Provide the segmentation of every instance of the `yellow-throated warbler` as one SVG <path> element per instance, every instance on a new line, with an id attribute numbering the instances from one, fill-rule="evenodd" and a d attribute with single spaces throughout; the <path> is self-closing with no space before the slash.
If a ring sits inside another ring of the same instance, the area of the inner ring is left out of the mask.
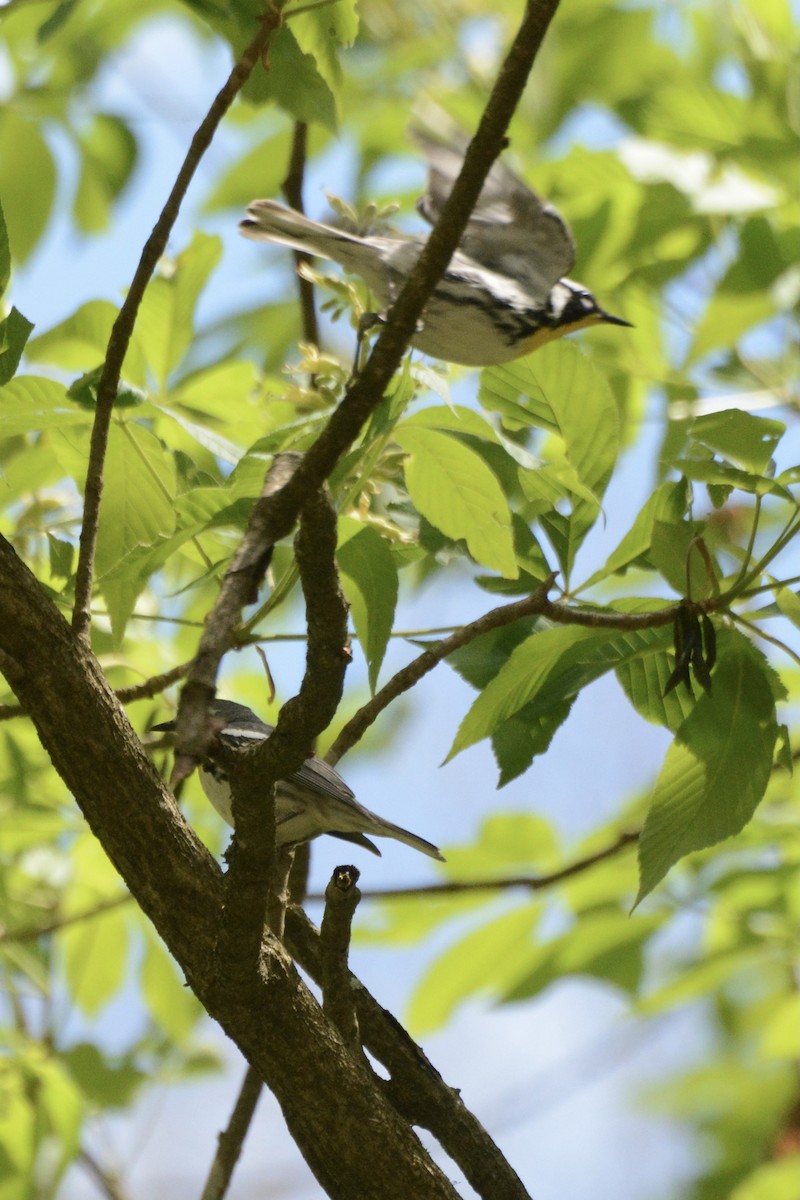
<path id="1" fill-rule="evenodd" d="M 380 856 L 380 851 L 365 834 L 394 838 L 433 858 L 443 859 L 437 847 L 424 839 L 380 817 L 358 803 L 351 790 L 335 770 L 315 755 L 306 759 L 297 771 L 276 785 L 276 834 L 278 846 L 294 845 L 327 834 L 361 846 Z M 209 715 L 216 731 L 207 760 L 200 768 L 201 784 L 210 802 L 228 824 L 233 825 L 232 796 L 226 765 L 230 755 L 242 752 L 266 740 L 274 730 L 246 706 L 225 700 L 214 700 L 209 707 Z M 173 720 L 153 727 L 153 731 L 173 732 L 177 723 Z"/>
<path id="2" fill-rule="evenodd" d="M 432 357 L 469 366 L 489 366 L 513 360 L 560 336 L 600 323 L 627 326 L 631 323 L 604 311 L 586 287 L 565 277 L 575 262 L 575 246 L 570 231 L 556 210 L 533 193 L 500 159 L 492 167 L 455 253 L 426 305 L 412 344 Z M 339 263 L 347 270 L 362 277 L 383 306 L 390 306 L 405 282 L 424 245 L 425 237 L 397 234 L 360 236 L 310 219 L 274 200 L 255 200 L 238 228 L 245 237 L 280 243 Z M 428 159 L 427 191 L 416 206 L 428 223 L 435 223 L 459 173 L 468 139 L 450 130 L 446 142 L 418 127 L 411 132 Z"/>

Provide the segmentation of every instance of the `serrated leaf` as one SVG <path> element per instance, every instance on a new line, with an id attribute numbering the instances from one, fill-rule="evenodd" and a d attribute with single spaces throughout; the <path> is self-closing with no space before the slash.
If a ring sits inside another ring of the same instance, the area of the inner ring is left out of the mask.
<path id="1" fill-rule="evenodd" d="M 658 519 L 671 524 L 679 523 L 685 517 L 687 500 L 687 485 L 681 481 L 677 483 L 672 482 L 661 484 L 645 503 L 635 519 L 633 524 L 609 557 L 605 565 L 591 576 L 583 585 L 584 590 L 611 574 L 623 571 L 649 552 L 654 524 Z"/>
<path id="2" fill-rule="evenodd" d="M 338 524 L 338 545 L 336 555 L 343 589 L 350 605 L 351 614 L 363 653 L 367 661 L 370 689 L 374 691 L 393 623 L 398 591 L 397 567 L 388 544 L 376 530 L 353 518 L 340 517 Z"/>
<path id="3" fill-rule="evenodd" d="M 570 574 L 576 551 L 597 518 L 602 497 L 616 461 L 620 436 L 617 406 L 606 381 L 576 346 L 562 341 L 543 348 L 530 358 L 482 371 L 479 400 L 485 408 L 507 414 L 511 405 L 516 423 L 527 413 L 528 423 L 558 434 L 561 440 L 563 457 L 574 474 L 574 482 L 562 481 L 568 488 L 571 513 L 554 512 L 542 515 L 543 522 L 566 575 Z M 540 486 L 538 469 L 530 472 L 530 486 Z M 557 459 L 549 465 L 550 470 L 565 465 Z"/>
<path id="4" fill-rule="evenodd" d="M 96 555 L 98 578 L 114 566 L 130 551 L 141 546 L 151 546 L 158 538 L 170 536 L 175 528 L 174 498 L 176 489 L 176 478 L 173 458 L 154 435 L 134 422 L 113 423 L 110 429 L 105 466 L 105 483 Z"/>
<path id="5" fill-rule="evenodd" d="M 511 514 L 498 480 L 478 454 L 443 432 L 403 422 L 395 431 L 395 438 L 409 456 L 405 466 L 406 483 L 416 509 L 449 538 L 465 540 L 470 552 L 477 562 L 496 571 L 508 578 L 516 578 L 518 574 L 511 527 Z"/>
<path id="6" fill-rule="evenodd" d="M 770 776 L 778 731 L 772 683 L 765 658 L 740 634 L 728 631 L 721 641 L 712 694 L 701 697 L 677 733 L 656 784 L 639 845 L 640 883 L 636 904 L 653 889 L 677 860 L 690 852 L 705 848 L 739 832 L 747 824 L 764 794 Z"/>
<path id="7" fill-rule="evenodd" d="M 642 645 L 635 634 L 572 626 L 546 629 L 533 634 L 514 651 L 506 664 L 488 684 L 473 704 L 460 726 L 445 762 L 467 747 L 492 734 L 505 721 L 536 700 L 536 707 L 528 710 L 531 715 L 545 713 L 551 705 L 560 705 L 574 697 L 581 688 L 630 656 L 641 653 Z"/>
<path id="8" fill-rule="evenodd" d="M 581 482 L 596 496 L 601 497 L 613 469 L 619 445 L 619 421 L 616 403 L 606 381 L 591 361 L 573 343 L 559 342 L 543 348 L 534 355 L 512 364 L 486 370 L 482 373 L 479 398 L 483 407 L 496 411 L 496 397 L 513 398 L 528 414 L 531 423 L 558 433 L 563 440 L 566 458 L 575 470 Z"/>
<path id="9" fill-rule="evenodd" d="M 534 758 L 546 752 L 556 732 L 568 717 L 572 707 L 573 699 L 556 702 L 545 712 L 534 711 L 535 705 L 522 707 L 516 714 L 497 727 L 491 737 L 492 748 L 499 770 L 498 787 L 502 787 L 524 773 L 531 765 Z"/>
<path id="10" fill-rule="evenodd" d="M 616 668 L 616 673 L 625 694 L 636 711 L 645 719 L 675 732 L 679 729 L 694 707 L 695 701 L 683 688 L 674 688 L 665 695 L 667 684 L 673 672 L 674 664 L 668 654 L 672 640 L 671 630 L 641 630 L 641 636 L 652 644 L 651 653 L 630 659 Z"/>

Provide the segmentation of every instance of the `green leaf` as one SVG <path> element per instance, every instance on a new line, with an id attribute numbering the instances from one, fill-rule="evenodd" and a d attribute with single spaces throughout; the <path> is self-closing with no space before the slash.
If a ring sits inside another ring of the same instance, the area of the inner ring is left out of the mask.
<path id="1" fill-rule="evenodd" d="M 559 434 L 563 441 L 565 457 L 574 469 L 580 481 L 594 496 L 601 497 L 616 462 L 620 433 L 617 407 L 607 382 L 591 361 L 574 344 L 561 341 L 542 348 L 529 358 L 482 372 L 479 399 L 484 408 L 502 413 L 504 400 L 520 404 L 530 423 Z"/>
<path id="2" fill-rule="evenodd" d="M 749 472 L 763 474 L 767 469 L 779 442 L 786 430 L 785 424 L 778 420 L 754 416 L 742 410 L 731 409 L 722 412 L 709 414 L 695 418 L 691 425 L 691 436 L 697 441 Z"/>
<path id="3" fill-rule="evenodd" d="M 697 527 L 693 522 L 683 521 L 675 524 L 657 520 L 653 524 L 651 543 L 651 556 L 653 563 L 662 576 L 678 595 L 692 598 L 697 601 L 707 598 L 714 593 L 717 572 L 711 574 L 705 558 L 697 543 Z"/>
<path id="4" fill-rule="evenodd" d="M 534 758 L 546 752 L 556 732 L 568 717 L 572 707 L 573 698 L 554 703 L 546 712 L 539 712 L 535 701 L 530 705 L 523 706 L 515 715 L 498 726 L 494 731 L 491 738 L 492 749 L 500 771 L 497 787 L 502 787 L 525 772 L 530 766 Z"/>
<path id="5" fill-rule="evenodd" d="M 10 250 L 8 232 L 3 211 L 2 205 L 0 202 L 0 298 L 4 294 L 10 278 L 11 262 Z"/>
<path id="6" fill-rule="evenodd" d="M 582 913 L 581 918 L 569 932 L 536 947 L 529 960 L 527 969 L 502 998 L 503 1002 L 514 1002 L 535 996 L 551 983 L 561 981 L 566 977 L 579 975 L 590 976 L 610 983 L 629 993 L 635 993 L 641 981 L 644 968 L 644 947 L 653 933 L 663 922 L 663 915 L 631 918 L 629 914 L 613 910 Z"/>
<path id="7" fill-rule="evenodd" d="M 30 361 L 47 363 L 72 371 L 88 371 L 98 366 L 104 358 L 112 327 L 118 314 L 117 306 L 107 301 L 96 300 L 85 303 L 71 316 L 51 329 L 31 340 L 26 349 L 26 356 Z M 136 386 L 143 387 L 146 381 L 146 368 L 135 335 L 123 364 L 123 378 Z"/>
<path id="8" fill-rule="evenodd" d="M 343 589 L 349 603 L 356 632 L 368 665 L 370 689 L 374 692 L 393 622 L 398 592 L 397 568 L 388 544 L 375 529 L 353 518 L 340 516 L 338 526 L 338 546 L 336 555 Z"/>
<path id="9" fill-rule="evenodd" d="M 67 579 L 71 576 L 75 550 L 73 543 L 67 542 L 48 533 L 48 541 L 50 556 L 50 573 L 53 578 L 63 578 Z"/>
<path id="10" fill-rule="evenodd" d="M 243 95 L 252 102 L 260 104 L 273 102 L 295 119 L 310 124 L 321 124 L 332 133 L 336 131 L 338 120 L 337 101 L 328 81 L 324 77 L 313 55 L 302 51 L 288 24 L 284 23 L 276 32 L 270 42 L 269 55 L 269 70 L 254 71 L 243 90 Z"/>
<path id="11" fill-rule="evenodd" d="M 179 1045 L 184 1045 L 202 1013 L 199 1003 L 190 989 L 184 985 L 173 961 L 161 943 L 148 934 L 146 949 L 141 969 L 142 996 L 152 1017 L 171 1040 Z"/>
<path id="12" fill-rule="evenodd" d="M 82 1042 L 64 1051 L 60 1057 L 83 1094 L 92 1105 L 103 1109 L 128 1107 L 139 1087 L 148 1080 L 149 1076 L 139 1069 L 127 1058 L 118 1063 L 110 1063 L 93 1044 Z"/>
<path id="13" fill-rule="evenodd" d="M 687 506 L 687 484 L 683 481 L 676 483 L 671 482 L 660 485 L 645 503 L 633 523 L 603 567 L 592 575 L 582 587 L 585 589 L 612 574 L 623 572 L 650 551 L 655 521 L 664 521 L 670 524 L 679 523 L 685 515 Z"/>
<path id="14" fill-rule="evenodd" d="M 492 995 L 509 986 L 519 970 L 520 955 L 528 948 L 541 912 L 539 905 L 527 904 L 484 923 L 441 954 L 423 977 L 409 1005 L 408 1023 L 418 1037 L 442 1026 L 458 1006 L 470 997 Z"/>
<path id="15" fill-rule="evenodd" d="M 582 687 L 630 656 L 641 652 L 642 644 L 636 634 L 618 632 L 573 626 L 547 629 L 534 633 L 514 651 L 506 664 L 487 685 L 462 722 L 445 762 L 462 750 L 493 733 L 504 722 L 535 700 L 538 704 L 527 710 L 531 715 L 545 713 L 551 705 L 559 705 L 575 696 Z"/>
<path id="16" fill-rule="evenodd" d="M 774 1013 L 768 1019 L 761 1033 L 759 1050 L 765 1059 L 787 1059 L 795 1062 L 800 1056 L 800 994 L 796 993 L 785 998 Z"/>
<path id="17" fill-rule="evenodd" d="M 12 104 L 5 103 L 0 112 L 0 190 L 9 240 L 15 259 L 24 262 L 37 244 L 47 224 L 55 197 L 56 175 L 53 158 L 37 123 L 22 117 Z"/>
<path id="18" fill-rule="evenodd" d="M 800 1175 L 800 1154 L 795 1152 L 771 1162 L 765 1163 L 757 1167 L 742 1183 L 738 1184 L 730 1195 L 730 1200 L 796 1200 Z"/>
<path id="19" fill-rule="evenodd" d="M 172 372 L 182 361 L 194 338 L 194 314 L 198 299 L 221 255 L 221 243 L 218 237 L 196 233 L 189 247 L 177 256 L 169 271 L 153 279 L 146 290 L 137 320 L 137 341 L 160 387 L 164 389 Z"/>
<path id="20" fill-rule="evenodd" d="M 0 321 L 0 386 L 9 382 L 15 374 L 27 340 L 34 326 L 13 306 L 6 319 Z"/>
<path id="21" fill-rule="evenodd" d="M 212 212 L 233 207 L 246 207 L 256 196 L 271 197 L 280 193 L 285 177 L 293 136 L 290 128 L 285 128 L 272 136 L 263 139 L 248 153 L 237 158 L 229 168 L 218 175 L 212 188 L 203 205 L 204 212 Z"/>
<path id="22" fill-rule="evenodd" d="M 747 824 L 764 794 L 770 776 L 778 731 L 772 680 L 762 654 L 742 635 L 728 631 L 720 641 L 718 661 L 714 672 L 712 693 L 701 697 L 677 733 L 656 784 L 639 844 L 640 882 L 637 904 L 653 889 L 677 860 L 685 855 L 737 834 Z"/>
<path id="23" fill-rule="evenodd" d="M 105 113 L 95 114 L 88 128 L 80 132 L 79 143 L 82 151 L 81 170 L 74 205 L 74 212 L 78 227 L 85 233 L 93 233 L 105 228 L 109 222 L 111 205 L 124 189 L 136 164 L 137 154 L 136 140 L 128 126 L 118 117 Z"/>
<path id="24" fill-rule="evenodd" d="M 482 371 L 479 399 L 482 406 L 510 418 L 516 426 L 527 417 L 528 423 L 557 434 L 561 444 L 560 451 L 554 447 L 552 468 L 562 468 L 562 484 L 568 489 L 571 511 L 568 516 L 560 512 L 548 515 L 544 522 L 566 575 L 570 574 L 575 553 L 600 512 L 600 502 L 615 464 L 620 442 L 619 418 L 616 403 L 606 381 L 576 346 L 562 341 L 545 347 L 527 359 Z M 528 473 L 528 487 L 542 488 L 541 469 Z M 562 457 L 574 473 L 574 483 L 564 476 Z"/>
<path id="25" fill-rule="evenodd" d="M 140 546 L 149 546 L 161 537 L 169 536 L 175 529 L 174 499 L 176 488 L 175 466 L 171 456 L 150 432 L 134 422 L 112 423 L 105 463 L 105 484 L 96 552 L 97 569 L 99 578 L 130 551 Z"/>
<path id="26" fill-rule="evenodd" d="M 409 455 L 405 468 L 407 488 L 418 511 L 447 536 L 454 539 L 464 539 L 471 554 L 477 562 L 498 572 L 508 578 L 516 578 L 518 574 L 511 527 L 511 516 L 507 501 L 495 476 L 478 454 L 445 433 L 404 422 L 395 429 L 395 439 Z"/>
<path id="27" fill-rule="evenodd" d="M 0 437 L 5 438 L 48 429 L 59 430 L 66 426 L 83 426 L 88 428 L 91 423 L 91 414 L 68 401 L 64 386 L 44 378 L 23 375 L 12 380 L 0 390 Z"/>
<path id="28" fill-rule="evenodd" d="M 682 687 L 673 689 L 665 695 L 667 684 L 673 672 L 674 664 L 668 652 L 672 647 L 672 627 L 665 629 L 642 630 L 640 636 L 651 644 L 651 653 L 627 660 L 616 668 L 616 674 L 625 693 L 635 710 L 648 721 L 665 727 L 674 733 L 679 729 L 694 707 L 695 701 Z"/>
<path id="29" fill-rule="evenodd" d="M 72 1002 L 88 1017 L 93 1017 L 114 997 L 121 987 L 124 979 L 128 950 L 127 918 L 121 910 L 114 909 L 86 921 L 78 922 L 65 928 L 60 935 L 60 943 L 64 957 L 65 976 Z"/>

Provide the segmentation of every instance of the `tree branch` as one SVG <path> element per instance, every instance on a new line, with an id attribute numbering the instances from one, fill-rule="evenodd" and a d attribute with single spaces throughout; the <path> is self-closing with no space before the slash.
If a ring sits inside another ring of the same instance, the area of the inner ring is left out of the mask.
<path id="1" fill-rule="evenodd" d="M 345 1045 L 353 1052 L 361 1051 L 359 1031 L 351 987 L 351 978 L 348 969 L 348 957 L 353 917 L 361 896 L 357 883 L 360 873 L 356 867 L 350 865 L 335 867 L 325 892 L 325 908 L 320 932 L 321 982 L 323 997 L 323 1010 L 330 1018 L 338 1030 Z"/>
<path id="2" fill-rule="evenodd" d="M 223 879 L 217 864 L 191 829 L 143 749 L 88 646 L 79 641 L 6 540 L 0 537 L 0 666 L 34 724 L 42 744 L 108 856 L 186 974 L 188 984 L 277 1097 L 292 1136 L 324 1192 L 341 1196 L 340 1181 L 346 1178 L 352 1195 L 381 1195 L 382 1200 L 457 1200 L 455 1191 L 361 1065 L 346 1050 L 279 943 L 266 933 L 255 985 L 240 995 L 220 996 L 213 969 L 214 934 L 223 900 Z M 331 1121 L 330 1097 L 346 1096 Z"/>
<path id="3" fill-rule="evenodd" d="M 453 254 L 491 167 L 504 145 L 505 132 L 526 83 L 536 56 L 559 0 L 528 0 L 522 23 L 496 81 L 477 132 L 466 153 L 462 168 L 438 221 L 390 313 L 362 371 L 286 485 L 269 497 L 261 497 L 254 507 L 247 533 L 264 546 L 271 546 L 290 533 L 304 503 L 322 487 L 341 456 L 355 440 L 366 420 L 379 404 L 415 328 L 422 309 Z M 202 693 L 205 705 L 213 697 L 221 654 L 227 649 L 245 601 L 232 586 L 219 619 L 222 634 L 212 648 L 204 634 L 185 688 Z"/>
<path id="4" fill-rule="evenodd" d="M 282 186 L 282 190 L 287 203 L 297 211 L 304 213 L 303 187 L 306 159 L 308 127 L 305 122 L 296 121 L 294 125 L 291 151 L 288 171 Z M 303 341 L 319 346 L 319 333 L 315 302 L 314 286 L 310 281 L 298 273 L 297 278 L 302 321 Z M 302 251 L 295 251 L 294 256 L 297 267 L 304 263 L 312 263 L 312 256 Z"/>
<path id="5" fill-rule="evenodd" d="M 391 1077 L 386 1086 L 386 1095 L 407 1121 L 428 1129 L 463 1172 L 469 1183 L 484 1200 L 530 1200 L 527 1190 L 479 1121 L 464 1105 L 457 1089 L 448 1087 L 436 1069 L 398 1021 L 376 1001 L 356 977 L 349 974 L 350 988 L 356 1009 L 362 1043 L 388 1070 Z M 318 984 L 322 979 L 320 934 L 301 908 L 291 906 L 287 913 L 286 939 L 292 955 Z M 370 1195 L 381 1194 L 373 1190 Z"/>
<path id="6" fill-rule="evenodd" d="M 533 892 L 545 890 L 586 871 L 599 863 L 616 856 L 622 851 L 638 842 L 640 831 L 627 831 L 620 834 L 615 841 L 607 846 L 557 870 L 543 875 L 503 876 L 486 879 L 468 880 L 453 880 L 440 883 L 409 888 L 370 889 L 363 892 L 364 899 L 386 900 L 390 899 L 464 894 L 520 888 Z M 321 900 L 323 896 L 311 895 L 310 900 Z"/>
<path id="7" fill-rule="evenodd" d="M 201 1200 L 222 1200 L 227 1192 L 235 1167 L 240 1157 L 245 1138 L 250 1128 L 263 1087 L 262 1081 L 252 1066 L 248 1066 L 227 1127 L 218 1136 L 218 1148 L 201 1195 Z"/>
<path id="8" fill-rule="evenodd" d="M 391 702 L 407 691 L 450 654 L 487 632 L 514 622 L 526 616 L 541 614 L 548 605 L 547 592 L 555 576 L 550 576 L 529 596 L 494 609 L 466 625 L 436 645 L 427 649 L 398 672 L 365 704 L 353 716 L 344 726 L 326 755 L 326 761 L 333 766 L 353 747 L 379 715 Z"/>
<path id="9" fill-rule="evenodd" d="M 280 11 L 285 0 L 271 0 L 255 37 L 242 54 L 194 135 L 188 151 L 166 203 L 144 247 L 129 290 L 113 325 L 99 382 L 85 486 L 84 505 L 73 612 L 73 628 L 79 637 L 88 640 L 91 626 L 90 608 L 93 582 L 94 563 L 103 485 L 103 474 L 110 424 L 123 364 L 145 289 L 166 247 L 169 235 L 194 174 L 222 119 L 261 57 L 273 33 L 280 23 Z"/>
<path id="10" fill-rule="evenodd" d="M 330 723 L 341 698 L 346 667 L 350 658 L 347 643 L 347 609 L 335 565 L 337 530 L 336 514 L 328 496 L 321 490 L 303 507 L 294 548 L 305 601 L 308 632 L 306 668 L 298 695 L 284 703 L 273 735 L 249 751 L 230 755 L 227 764 L 233 791 L 234 837 L 226 880 L 226 896 L 217 953 L 217 980 L 223 991 L 242 993 L 248 980 L 255 986 L 263 932 L 272 895 L 273 934 L 280 936 L 291 857 L 285 854 L 276 856 L 274 785 L 301 766 L 315 737 Z M 293 454 L 290 466 L 295 469 L 299 456 Z"/>

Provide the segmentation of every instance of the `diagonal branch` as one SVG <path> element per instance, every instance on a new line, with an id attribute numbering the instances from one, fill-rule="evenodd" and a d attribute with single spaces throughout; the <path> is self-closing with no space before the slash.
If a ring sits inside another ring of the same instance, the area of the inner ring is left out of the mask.
<path id="1" fill-rule="evenodd" d="M 285 0 L 272 0 L 250 45 L 245 49 L 194 135 L 167 201 L 144 247 L 130 287 L 112 328 L 97 392 L 97 400 L 88 461 L 72 627 L 78 636 L 88 640 L 91 624 L 90 606 L 93 582 L 94 563 L 103 485 L 103 473 L 111 418 L 123 364 L 146 287 L 166 247 L 169 236 L 193 176 L 221 121 L 262 55 L 281 19 L 280 11 Z"/>
<path id="2" fill-rule="evenodd" d="M 503 148 L 505 132 L 521 96 L 541 44 L 559 0 L 528 0 L 522 22 L 496 81 L 477 132 L 467 150 L 461 170 L 436 225 L 394 305 L 362 371 L 286 485 L 269 497 L 261 498 L 254 507 L 247 533 L 268 547 L 291 533 L 304 503 L 325 483 L 342 455 L 356 439 L 364 423 L 381 402 L 385 390 L 416 327 L 421 311 L 453 254 L 492 165 Z M 205 704 L 213 696 L 222 653 L 229 646 L 248 593 L 228 579 L 210 620 L 218 624 L 222 633 L 213 649 L 204 637 L 188 676 L 186 691 L 202 694 Z"/>
<path id="3" fill-rule="evenodd" d="M 430 647 L 394 675 L 344 726 L 326 755 L 326 761 L 333 766 L 359 741 L 369 727 L 389 704 L 418 683 L 420 679 L 448 656 L 483 634 L 529 616 L 541 614 L 548 605 L 547 591 L 555 577 L 550 576 L 529 596 L 492 610 L 466 625 L 439 643 Z"/>

